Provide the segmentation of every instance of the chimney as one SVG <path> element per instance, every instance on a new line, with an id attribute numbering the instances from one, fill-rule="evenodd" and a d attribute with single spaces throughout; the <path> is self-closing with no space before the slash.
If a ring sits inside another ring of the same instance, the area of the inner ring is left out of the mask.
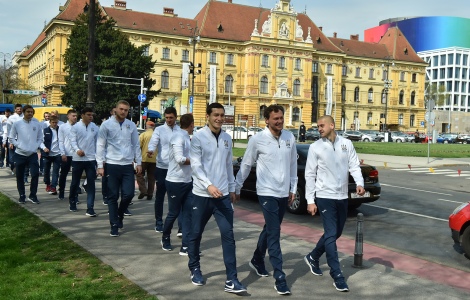
<path id="1" fill-rule="evenodd" d="M 323 29 L 323 27 L 321 26 L 319 27 L 318 27 L 321 32 Z"/>
<path id="2" fill-rule="evenodd" d="M 163 15 L 166 16 L 171 16 L 171 17 L 175 16 L 174 14 L 174 10 L 175 9 L 171 8 L 164 7 L 163 10 Z"/>
<path id="3" fill-rule="evenodd" d="M 350 40 L 360 41 L 359 40 L 359 34 L 355 34 L 357 35 L 350 35 Z"/>
<path id="4" fill-rule="evenodd" d="M 337 32 L 334 32 L 333 35 L 334 38 L 337 38 Z"/>
<path id="5" fill-rule="evenodd" d="M 115 0 L 114 7 L 114 8 L 126 10 L 126 1 L 120 0 Z"/>

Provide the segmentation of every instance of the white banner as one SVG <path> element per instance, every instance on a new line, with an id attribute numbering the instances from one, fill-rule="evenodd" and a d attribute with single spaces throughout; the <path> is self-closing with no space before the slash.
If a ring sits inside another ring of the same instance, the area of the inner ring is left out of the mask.
<path id="1" fill-rule="evenodd" d="M 210 83 L 209 82 L 210 90 L 210 95 L 209 104 L 212 103 L 216 102 L 216 98 L 217 94 L 216 89 L 216 84 L 217 70 L 215 65 L 211 65 L 210 68 L 210 79 L 209 77 Z"/>
<path id="2" fill-rule="evenodd" d="M 326 98 L 327 105 L 326 106 L 326 115 L 331 115 L 332 111 L 333 93 L 332 89 L 333 87 L 333 78 L 332 76 L 328 76 L 327 79 Z"/>
<path id="3" fill-rule="evenodd" d="M 182 68 L 183 66 L 182 73 L 182 85 L 181 89 L 183 90 L 188 88 L 189 86 L 189 80 L 190 68 L 190 64 L 188 63 L 183 63 Z"/>

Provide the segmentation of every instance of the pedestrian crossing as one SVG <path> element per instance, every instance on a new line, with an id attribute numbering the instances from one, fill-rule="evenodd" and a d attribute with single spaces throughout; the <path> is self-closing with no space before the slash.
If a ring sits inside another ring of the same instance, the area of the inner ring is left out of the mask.
<path id="1" fill-rule="evenodd" d="M 415 168 L 411 167 L 412 168 L 392 168 L 391 170 L 400 172 L 404 172 L 420 174 L 439 175 L 450 177 L 460 178 L 470 180 L 470 170 L 460 170 L 448 169 L 442 168 L 444 169 L 433 167 L 419 167 Z"/>

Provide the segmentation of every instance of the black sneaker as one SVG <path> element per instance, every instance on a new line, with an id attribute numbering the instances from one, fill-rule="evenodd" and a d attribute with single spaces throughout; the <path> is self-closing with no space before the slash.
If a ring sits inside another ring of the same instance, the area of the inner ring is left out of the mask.
<path id="1" fill-rule="evenodd" d="M 129 204 L 129 206 L 133 205 L 134 203 L 131 201 Z"/>
<path id="2" fill-rule="evenodd" d="M 171 251 L 173 250 L 170 239 L 169 237 L 165 237 L 164 239 L 163 237 L 161 241 L 162 249 L 166 251 Z"/>
<path id="3" fill-rule="evenodd" d="M 281 281 L 283 282 L 276 282 L 275 286 L 274 284 L 274 289 L 276 290 L 278 294 L 283 295 L 287 295 L 291 294 L 291 292 L 285 281 Z"/>
<path id="4" fill-rule="evenodd" d="M 124 211 L 124 216 L 132 216 L 132 214 L 127 208 L 125 212 Z"/>
<path id="5" fill-rule="evenodd" d="M 155 226 L 155 231 L 161 233 L 163 233 L 163 225 L 159 224 Z"/>
<path id="6" fill-rule="evenodd" d="M 123 229 L 123 218 L 119 218 L 118 221 L 118 227 L 119 229 Z"/>
<path id="7" fill-rule="evenodd" d="M 77 207 L 75 202 L 71 202 L 73 203 L 70 203 L 69 207 L 69 211 L 74 212 L 75 212 L 77 211 Z"/>
<path id="8" fill-rule="evenodd" d="M 322 270 L 319 267 L 319 260 L 316 260 L 312 259 L 310 254 L 309 254 L 304 257 L 304 260 L 307 265 L 308 265 L 311 271 L 311 273 L 317 276 L 322 276 L 323 274 Z"/>
<path id="9" fill-rule="evenodd" d="M 343 292 L 348 292 L 349 290 L 348 286 L 344 279 L 342 277 L 335 280 L 334 281 L 333 285 L 335 286 L 336 290 Z"/>
<path id="10" fill-rule="evenodd" d="M 202 274 L 199 268 L 196 268 L 191 271 L 191 280 L 193 284 L 197 286 L 201 286 L 205 284 Z"/>
<path id="11" fill-rule="evenodd" d="M 257 262 L 253 259 L 249 262 L 249 266 L 256 272 L 258 276 L 264 277 L 268 277 L 269 275 L 269 274 L 265 268 L 264 262 L 262 263 Z"/>
<path id="12" fill-rule="evenodd" d="M 182 235 L 182 229 L 178 229 L 177 236 L 178 237 L 182 238 L 183 233 Z"/>
<path id="13" fill-rule="evenodd" d="M 184 256 L 188 256 L 188 247 L 181 247 L 179 253 L 179 255 Z"/>
<path id="14" fill-rule="evenodd" d="M 110 235 L 112 237 L 118 237 L 119 235 L 119 233 L 118 226 L 111 226 L 111 230 Z"/>
<path id="15" fill-rule="evenodd" d="M 21 195 L 18 201 L 20 204 L 25 204 L 26 203 L 26 199 L 25 195 Z"/>
<path id="16" fill-rule="evenodd" d="M 35 204 L 40 204 L 39 200 L 35 197 L 28 197 L 28 198 L 27 200 Z"/>
<path id="17" fill-rule="evenodd" d="M 240 293 L 245 292 L 248 290 L 237 280 L 239 279 L 232 279 L 234 280 L 229 280 L 225 281 L 225 287 L 224 291 L 226 292 L 233 293 Z"/>
<path id="18" fill-rule="evenodd" d="M 108 200 L 107 199 L 103 199 L 103 205 L 108 205 Z"/>
<path id="19" fill-rule="evenodd" d="M 86 216 L 92 217 L 96 217 L 97 215 L 94 211 L 93 209 L 87 209 Z"/>

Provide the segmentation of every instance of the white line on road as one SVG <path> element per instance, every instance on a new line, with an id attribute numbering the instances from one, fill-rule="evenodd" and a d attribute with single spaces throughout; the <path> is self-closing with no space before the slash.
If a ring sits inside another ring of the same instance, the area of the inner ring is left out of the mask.
<path id="1" fill-rule="evenodd" d="M 446 222 L 448 222 L 448 220 L 429 216 L 415 213 L 400 210 L 384 207 L 375 205 L 367 203 L 363 204 L 365 205 L 377 208 L 385 209 L 391 211 L 407 214 L 425 218 L 441 221 Z"/>
<path id="2" fill-rule="evenodd" d="M 437 192 L 423 190 L 411 188 L 404 187 L 400 186 L 396 186 L 383 183 L 381 183 L 381 186 L 385 186 L 390 187 L 401 189 L 413 190 L 416 191 L 429 193 L 442 195 L 449 196 L 454 196 L 451 194 L 449 194 Z"/>
<path id="3" fill-rule="evenodd" d="M 460 204 L 465 203 L 467 202 L 462 202 L 450 200 L 444 199 L 438 199 L 436 200 L 442 201 L 456 203 Z"/>
<path id="4" fill-rule="evenodd" d="M 390 170 L 399 171 L 403 171 L 418 170 L 429 170 L 429 167 L 425 167 L 413 168 L 413 166 L 410 170 L 410 168 L 402 168 L 392 169 Z"/>
<path id="5" fill-rule="evenodd" d="M 450 175 L 446 175 L 444 176 L 451 177 L 458 177 L 469 176 L 470 174 L 460 174 L 462 175 L 457 174 L 454 174 Z"/>
<path id="6" fill-rule="evenodd" d="M 414 171 L 412 170 L 408 172 L 412 173 L 430 173 L 430 171 L 428 168 L 427 170 L 422 170 Z"/>

